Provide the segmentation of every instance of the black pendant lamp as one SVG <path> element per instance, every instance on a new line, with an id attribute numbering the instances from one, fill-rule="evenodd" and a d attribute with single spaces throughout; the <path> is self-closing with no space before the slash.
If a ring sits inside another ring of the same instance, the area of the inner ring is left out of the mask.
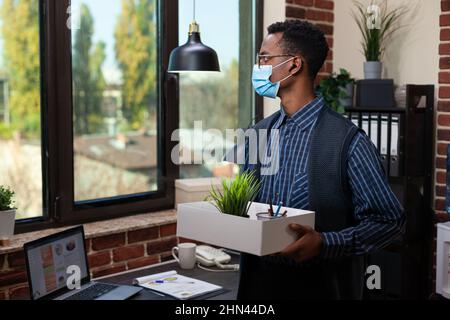
<path id="1" fill-rule="evenodd" d="M 220 72 L 220 67 L 217 53 L 211 48 L 206 46 L 201 42 L 200 29 L 195 19 L 195 0 L 193 1 L 194 9 L 194 17 L 193 21 L 190 25 L 189 32 L 189 37 L 187 43 L 173 50 L 170 56 L 168 72 L 172 73 L 193 72 Z"/>

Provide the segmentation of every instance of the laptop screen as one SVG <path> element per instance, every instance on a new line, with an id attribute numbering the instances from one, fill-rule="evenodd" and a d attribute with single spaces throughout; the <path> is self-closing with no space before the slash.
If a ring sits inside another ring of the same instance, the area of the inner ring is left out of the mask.
<path id="1" fill-rule="evenodd" d="M 84 235 L 82 227 L 71 230 L 40 240 L 34 242 L 26 246 L 26 253 L 28 260 L 28 269 L 31 292 L 33 300 L 39 299 L 66 287 L 68 278 L 74 273 L 69 273 L 69 267 L 74 266 L 79 267 L 81 274 L 81 279 L 89 278 L 84 243 Z"/>

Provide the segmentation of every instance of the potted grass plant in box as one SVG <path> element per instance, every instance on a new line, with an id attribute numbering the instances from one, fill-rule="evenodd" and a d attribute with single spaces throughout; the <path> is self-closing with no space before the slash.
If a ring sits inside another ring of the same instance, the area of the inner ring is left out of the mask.
<path id="1" fill-rule="evenodd" d="M 5 240 L 14 235 L 14 230 L 16 209 L 14 205 L 14 192 L 8 187 L 4 186 L 0 186 L 0 240 Z"/>
<path id="2" fill-rule="evenodd" d="M 233 180 L 222 179 L 222 191 L 212 185 L 210 195 L 206 200 L 211 200 L 217 209 L 222 213 L 240 217 L 249 218 L 248 213 L 251 205 L 257 196 L 259 192 L 261 185 L 258 181 L 253 173 L 244 173 L 239 175 Z"/>

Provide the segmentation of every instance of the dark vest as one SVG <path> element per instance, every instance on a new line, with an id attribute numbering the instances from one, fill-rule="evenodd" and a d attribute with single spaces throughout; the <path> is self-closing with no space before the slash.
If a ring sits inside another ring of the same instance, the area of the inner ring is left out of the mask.
<path id="1" fill-rule="evenodd" d="M 346 257 L 326 260 L 318 258 L 303 264 L 299 264 L 290 259 L 278 257 L 258 257 L 247 254 L 242 254 L 241 259 L 240 283 L 238 296 L 240 300 L 256 299 L 271 300 L 282 299 L 362 299 L 365 272 L 366 268 L 365 257 Z M 352 198 L 347 175 L 348 149 L 353 139 L 360 129 L 350 121 L 326 106 L 319 115 L 313 132 L 308 167 L 309 210 L 316 212 L 316 231 L 321 232 L 340 231 L 355 225 Z M 279 112 L 255 125 L 256 130 L 270 130 L 279 116 Z M 260 164 L 248 168 L 260 176 Z"/>

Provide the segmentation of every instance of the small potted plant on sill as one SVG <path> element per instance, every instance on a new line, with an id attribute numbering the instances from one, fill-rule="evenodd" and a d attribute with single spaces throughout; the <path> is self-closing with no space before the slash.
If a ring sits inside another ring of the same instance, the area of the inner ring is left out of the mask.
<path id="1" fill-rule="evenodd" d="M 404 26 L 398 26 L 399 20 L 409 11 L 408 7 L 402 5 L 390 11 L 388 9 L 386 0 L 380 1 L 371 1 L 369 6 L 357 1 L 353 1 L 357 9 L 351 13 L 363 37 L 362 43 L 363 51 L 366 61 L 364 64 L 364 71 L 365 79 L 382 79 L 382 64 L 381 60 L 386 48 L 389 39 Z"/>
<path id="2" fill-rule="evenodd" d="M 2 243 L 14 235 L 14 231 L 16 210 L 14 203 L 13 196 L 14 198 L 14 192 L 9 188 L 5 186 L 0 186 L 0 244 Z"/>
<path id="3" fill-rule="evenodd" d="M 318 87 L 318 90 L 322 95 L 326 103 L 330 107 L 335 111 L 342 114 L 345 113 L 345 108 L 353 106 L 353 101 L 355 80 L 351 76 L 349 72 L 345 69 L 340 69 L 340 73 L 336 74 L 334 73 L 327 77 L 323 79 Z"/>
<path id="4" fill-rule="evenodd" d="M 222 190 L 217 189 L 213 186 L 211 187 L 210 196 L 205 200 L 211 200 L 216 208 L 222 213 L 240 217 L 249 218 L 248 213 L 251 205 L 257 196 L 259 192 L 261 185 L 257 180 L 253 173 L 245 173 L 238 175 L 235 179 L 231 180 L 222 179 Z"/>

